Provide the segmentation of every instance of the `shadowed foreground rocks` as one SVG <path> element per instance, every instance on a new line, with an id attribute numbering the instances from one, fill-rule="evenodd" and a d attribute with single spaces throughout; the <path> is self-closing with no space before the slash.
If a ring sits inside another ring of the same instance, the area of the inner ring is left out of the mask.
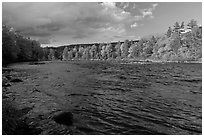
<path id="1" fill-rule="evenodd" d="M 29 112 L 32 108 L 27 107 L 19 110 L 15 108 L 13 104 L 10 101 L 6 100 L 8 101 L 3 100 L 2 111 L 2 134 L 5 135 L 37 135 L 41 133 L 43 131 L 39 128 L 33 127 L 27 124 L 26 120 L 22 118 L 25 115 Z"/>
<path id="2" fill-rule="evenodd" d="M 73 123 L 73 115 L 71 112 L 61 111 L 63 110 L 59 104 L 62 104 L 58 100 L 58 95 L 60 94 L 55 94 L 55 91 L 58 91 L 59 89 L 55 90 L 52 86 L 48 85 L 54 81 L 49 79 L 51 73 L 46 72 L 44 75 L 36 75 L 39 71 L 31 70 L 29 69 L 35 67 L 40 67 L 41 63 L 34 63 L 32 64 L 26 64 L 27 69 L 25 71 L 18 68 L 12 69 L 14 68 L 3 68 L 2 79 L 2 130 L 2 135 L 37 135 L 41 134 L 42 135 L 71 134 L 71 130 Z M 44 84 L 44 79 L 45 75 L 47 78 Z M 42 77 L 42 81 L 40 83 L 39 81 Z M 52 88 L 47 88 L 47 86 L 52 87 Z M 31 66 L 35 64 L 37 66 Z M 55 87 L 55 83 L 53 86 Z"/>
<path id="3" fill-rule="evenodd" d="M 15 98 L 13 92 L 9 91 L 8 88 L 12 86 L 12 83 L 23 82 L 23 80 L 19 78 L 12 78 L 14 77 L 9 74 L 13 71 L 13 69 L 5 68 L 3 68 L 2 83 L 2 134 L 5 135 L 36 135 L 41 133 L 43 131 L 39 128 L 33 127 L 28 124 L 29 118 L 25 119 L 25 117 L 24 117 L 29 111 L 33 109 L 32 107 L 27 107 L 20 109 L 19 110 L 17 106 L 16 108 L 16 103 L 14 100 Z"/>

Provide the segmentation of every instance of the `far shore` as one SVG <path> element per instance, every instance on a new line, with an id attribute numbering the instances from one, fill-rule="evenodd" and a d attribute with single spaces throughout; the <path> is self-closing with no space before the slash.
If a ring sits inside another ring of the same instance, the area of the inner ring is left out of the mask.
<path id="1" fill-rule="evenodd" d="M 169 61 L 153 60 L 147 59 L 143 60 L 129 59 L 106 59 L 108 60 L 102 59 L 92 59 L 88 60 L 84 59 L 73 59 L 69 60 L 61 60 L 64 61 L 86 61 L 84 62 L 89 61 L 100 61 L 115 62 L 120 62 L 124 63 L 122 62 L 129 63 L 136 63 L 140 64 L 153 63 L 163 63 L 161 64 L 166 63 L 202 63 L 202 60 L 194 61 Z M 49 62 L 51 61 L 36 61 L 39 62 Z M 60 60 L 52 60 L 51 62 L 56 61 L 62 61 Z"/>

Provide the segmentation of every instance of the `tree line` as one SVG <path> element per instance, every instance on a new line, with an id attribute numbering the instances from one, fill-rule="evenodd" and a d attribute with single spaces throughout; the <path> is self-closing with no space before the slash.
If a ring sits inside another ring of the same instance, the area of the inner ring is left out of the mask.
<path id="1" fill-rule="evenodd" d="M 61 47 L 55 47 L 57 48 L 49 47 L 41 48 L 40 43 L 27 37 L 25 37 L 8 27 L 3 26 L 2 33 L 2 40 L 3 62 L 26 61 L 49 60 L 59 60 L 57 59 L 66 60 L 121 60 L 125 59 L 130 60 L 135 60 L 142 61 L 140 60 L 161 61 L 201 61 L 202 55 L 202 27 L 198 25 L 195 20 L 191 20 L 190 22 L 186 24 L 182 21 L 181 23 L 177 22 L 171 27 L 169 27 L 166 33 L 159 35 L 144 37 L 137 41 L 133 41 L 125 40 L 124 42 L 110 43 L 91 44 L 83 45 L 76 45 Z"/>
<path id="2" fill-rule="evenodd" d="M 40 43 L 39 42 L 28 37 L 26 37 L 22 35 L 11 27 L 10 27 L 3 25 L 2 28 L 2 63 L 3 65 L 15 62 L 35 61 L 37 61 L 44 58 L 43 57 L 44 55 L 42 47 L 40 47 Z"/>
<path id="3" fill-rule="evenodd" d="M 69 60 L 86 59 L 84 60 L 95 59 L 107 60 L 118 59 L 127 59 L 140 60 L 163 61 L 201 61 L 202 55 L 202 27 L 198 25 L 196 21 L 192 19 L 189 23 L 185 24 L 184 22 L 178 23 L 180 22 L 176 22 L 173 26 L 169 28 L 165 34 L 158 35 L 146 37 L 143 38 L 138 41 L 132 42 L 134 41 L 125 40 L 123 43 L 119 42 L 115 45 L 108 43 L 106 44 L 102 43 L 97 46 L 94 44 L 88 47 L 76 46 L 72 48 L 65 47 L 63 51 L 61 56 L 63 60 Z M 50 53 L 54 56 L 54 50 L 50 49 Z"/>

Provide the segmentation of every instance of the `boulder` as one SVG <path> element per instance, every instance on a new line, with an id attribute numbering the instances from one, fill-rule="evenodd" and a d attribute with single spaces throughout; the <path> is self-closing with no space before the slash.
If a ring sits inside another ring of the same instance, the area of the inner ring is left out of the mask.
<path id="1" fill-rule="evenodd" d="M 9 83 L 2 83 L 2 87 L 10 87 L 12 85 Z"/>
<path id="2" fill-rule="evenodd" d="M 9 80 L 13 79 L 12 78 L 12 76 L 8 75 L 4 76 Z"/>
<path id="3" fill-rule="evenodd" d="M 8 80 L 4 75 L 2 78 L 2 87 L 7 87 L 11 86 L 11 85 Z"/>
<path id="4" fill-rule="evenodd" d="M 62 112 L 58 114 L 53 117 L 53 120 L 57 123 L 62 124 L 67 126 L 71 126 L 73 123 L 73 114 L 70 112 Z"/>
<path id="5" fill-rule="evenodd" d="M 14 79 L 13 79 L 9 82 L 23 82 L 23 80 L 16 78 Z"/>

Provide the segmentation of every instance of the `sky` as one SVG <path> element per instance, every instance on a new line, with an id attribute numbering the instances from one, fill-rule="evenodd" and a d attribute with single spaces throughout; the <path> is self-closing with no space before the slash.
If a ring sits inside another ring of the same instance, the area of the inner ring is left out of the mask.
<path id="1" fill-rule="evenodd" d="M 40 41 L 43 46 L 58 46 L 78 43 L 111 42 L 115 41 L 134 40 L 150 35 L 165 33 L 169 26 L 173 26 L 176 21 L 180 23 L 184 21 L 186 25 L 191 19 L 195 19 L 201 26 L 202 22 L 202 2 L 128 2 L 78 2 L 74 3 L 68 2 L 60 2 L 56 3 L 52 2 L 28 2 L 30 3 L 23 2 L 19 3 L 11 2 L 3 2 L 2 6 L 2 24 L 14 27 L 18 31 L 27 36 Z"/>

